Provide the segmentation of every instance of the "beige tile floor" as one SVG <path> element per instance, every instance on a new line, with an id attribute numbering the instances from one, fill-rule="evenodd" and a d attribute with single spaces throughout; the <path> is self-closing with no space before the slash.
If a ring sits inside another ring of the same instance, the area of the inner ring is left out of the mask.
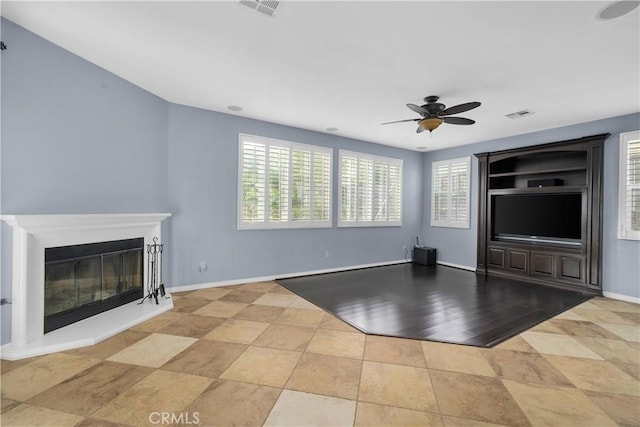
<path id="1" fill-rule="evenodd" d="M 367 336 L 272 282 L 263 282 L 174 294 L 175 309 L 94 346 L 20 361 L 2 361 L 1 389 L 2 393 L 1 425 L 48 426 L 258 425 L 283 426 L 419 425 L 432 426 L 640 426 L 640 305 L 597 297 L 491 349 L 486 349 L 387 337 Z"/>

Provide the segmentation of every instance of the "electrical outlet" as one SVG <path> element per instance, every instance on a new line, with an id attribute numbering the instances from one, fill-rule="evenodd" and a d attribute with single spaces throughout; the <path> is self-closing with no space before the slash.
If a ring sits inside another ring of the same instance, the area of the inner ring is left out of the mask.
<path id="1" fill-rule="evenodd" d="M 204 272 L 207 271 L 208 267 L 206 261 L 201 261 L 199 266 L 199 270 L 200 272 Z"/>
<path id="2" fill-rule="evenodd" d="M 325 251 L 324 255 L 327 260 L 329 257 L 329 251 Z"/>
<path id="3" fill-rule="evenodd" d="M 403 251 L 406 251 L 407 250 L 407 246 L 405 245 L 402 246 Z"/>

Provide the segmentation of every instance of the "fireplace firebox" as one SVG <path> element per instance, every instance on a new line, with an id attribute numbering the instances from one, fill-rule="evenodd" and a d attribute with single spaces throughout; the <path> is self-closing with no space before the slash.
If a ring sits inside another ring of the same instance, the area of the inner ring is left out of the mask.
<path id="1" fill-rule="evenodd" d="M 55 330 L 143 297 L 144 269 L 144 237 L 122 240 L 67 246 L 45 248 L 44 331 L 45 333 Z"/>

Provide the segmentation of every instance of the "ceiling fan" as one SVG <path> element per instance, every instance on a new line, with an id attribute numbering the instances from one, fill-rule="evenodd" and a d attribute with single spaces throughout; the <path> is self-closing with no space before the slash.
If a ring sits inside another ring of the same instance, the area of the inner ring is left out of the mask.
<path id="1" fill-rule="evenodd" d="M 431 132 L 443 123 L 462 125 L 470 125 L 475 123 L 475 121 L 467 118 L 459 117 L 449 117 L 449 116 L 471 110 L 480 106 L 481 102 L 472 102 L 461 104 L 448 108 L 443 104 L 438 102 L 439 96 L 428 96 L 424 98 L 425 105 L 420 106 L 410 103 L 406 106 L 413 111 L 421 115 L 420 118 L 401 120 L 383 123 L 381 125 L 413 121 L 418 122 L 417 134 L 427 130 Z"/>

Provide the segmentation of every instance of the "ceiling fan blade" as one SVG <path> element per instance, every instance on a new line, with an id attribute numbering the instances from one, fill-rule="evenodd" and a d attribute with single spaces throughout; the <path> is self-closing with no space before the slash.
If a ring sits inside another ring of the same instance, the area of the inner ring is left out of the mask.
<path id="1" fill-rule="evenodd" d="M 425 129 L 423 127 L 419 126 L 416 131 L 416 133 L 419 133 L 424 132 Z"/>
<path id="2" fill-rule="evenodd" d="M 441 118 L 444 122 L 449 124 L 464 125 L 470 125 L 475 123 L 475 121 L 467 118 L 459 117 L 441 117 Z"/>
<path id="3" fill-rule="evenodd" d="M 406 104 L 408 108 L 415 112 L 424 116 L 429 114 L 427 110 L 426 110 L 422 107 L 414 104 L 408 103 L 410 104 Z"/>
<path id="4" fill-rule="evenodd" d="M 446 109 L 441 112 L 440 115 L 441 116 L 456 114 L 468 111 L 475 108 L 479 107 L 481 104 L 480 102 L 470 102 L 468 103 L 460 104 Z"/>
<path id="5" fill-rule="evenodd" d="M 418 118 L 416 119 L 409 119 L 394 121 L 382 123 L 381 125 L 391 124 L 395 123 L 406 122 L 413 121 L 417 121 L 422 120 Z"/>

